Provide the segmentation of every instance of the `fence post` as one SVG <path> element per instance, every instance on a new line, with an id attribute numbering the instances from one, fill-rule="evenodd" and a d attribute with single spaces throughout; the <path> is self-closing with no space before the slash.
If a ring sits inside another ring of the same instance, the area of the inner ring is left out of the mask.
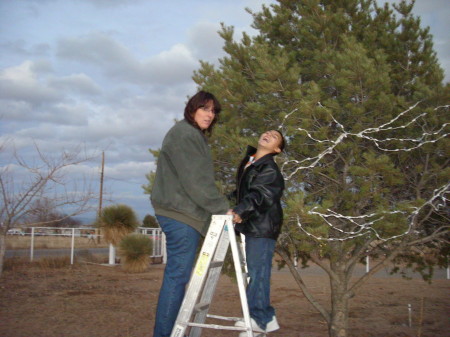
<path id="1" fill-rule="evenodd" d="M 156 248 L 157 244 L 156 231 L 155 229 L 151 229 L 151 232 L 152 244 L 153 242 L 152 247 L 152 256 L 155 256 L 156 254 L 157 246 Z"/>
<path id="2" fill-rule="evenodd" d="M 366 272 L 367 274 L 370 270 L 370 259 L 368 254 L 366 257 Z"/>
<path id="3" fill-rule="evenodd" d="M 71 265 L 73 265 L 74 261 L 74 249 L 75 233 L 75 228 L 72 228 L 72 232 L 71 249 Z"/>
<path id="4" fill-rule="evenodd" d="M 109 263 L 110 265 L 114 265 L 115 263 L 115 247 L 110 242 L 109 249 Z"/>
<path id="5" fill-rule="evenodd" d="M 164 232 L 162 232 L 161 239 L 161 250 L 163 257 L 163 264 L 166 264 L 167 262 L 166 244 L 166 238 Z"/>

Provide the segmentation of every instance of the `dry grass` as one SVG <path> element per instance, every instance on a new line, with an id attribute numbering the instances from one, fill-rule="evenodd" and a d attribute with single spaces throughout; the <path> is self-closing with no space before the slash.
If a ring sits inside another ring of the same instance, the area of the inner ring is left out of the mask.
<path id="1" fill-rule="evenodd" d="M 48 262 L 40 266 L 25 264 L 13 271 L 5 271 L 0 282 L 0 336 L 17 337 L 29 336 L 50 337 L 56 336 L 73 337 L 87 336 L 104 337 L 150 337 L 164 270 L 164 265 L 152 265 L 146 272 L 137 274 L 126 273 L 119 267 L 101 266 L 88 263 L 79 263 L 63 268 L 57 268 L 59 262 Z M 409 281 L 396 277 L 374 277 L 366 283 L 350 303 L 350 328 L 349 337 L 409 337 L 418 336 L 419 329 L 423 337 L 438 337 L 449 336 L 449 325 L 450 283 L 444 279 L 434 280 L 431 285 L 417 278 Z M 322 317 L 302 295 L 295 281 L 288 271 L 283 270 L 272 274 L 272 302 L 276 310 L 281 329 L 268 336 L 273 337 L 327 337 L 327 327 Z M 236 283 L 228 277 L 221 276 L 211 308 L 211 313 L 231 317 L 242 317 Z M 330 291 L 328 277 L 320 275 L 314 275 L 313 271 L 303 270 L 304 282 L 319 302 L 329 308 Z M 201 337 L 228 337 L 237 335 L 224 330 L 205 329 Z M 408 304 L 412 304 L 412 327 L 408 326 Z"/>
<path id="2" fill-rule="evenodd" d="M 64 236 L 34 236 L 34 249 L 71 248 L 72 241 L 72 237 Z M 27 235 L 26 236 L 8 235 L 6 239 L 6 249 L 29 249 L 31 245 L 31 236 Z M 99 243 L 97 243 L 97 240 L 93 240 L 86 237 L 75 237 L 74 243 L 76 248 L 102 248 L 110 246 L 103 240 Z"/>
<path id="3" fill-rule="evenodd" d="M 36 268 L 43 271 L 47 270 L 60 269 L 72 266 L 71 265 L 71 260 L 69 256 L 62 256 L 60 257 L 46 257 L 40 258 L 34 261 L 30 261 L 29 258 L 20 257 L 16 257 L 8 258 L 4 260 L 3 271 L 15 271 L 22 270 L 25 268 Z M 82 251 L 78 253 L 75 259 L 75 264 L 90 263 L 101 263 L 106 262 L 107 258 L 98 256 L 90 253 L 87 251 Z"/>
<path id="4" fill-rule="evenodd" d="M 123 238 L 129 234 L 132 233 L 133 230 L 127 227 L 106 227 L 106 226 L 102 228 L 103 238 L 104 238 L 106 242 L 112 243 L 114 246 L 118 246 Z"/>
<path id="5" fill-rule="evenodd" d="M 14 271 L 19 270 L 27 266 L 30 267 L 35 267 L 39 269 L 45 270 L 52 269 L 58 269 L 67 267 L 71 265 L 70 257 L 48 257 L 42 258 L 32 262 L 29 261 L 29 259 L 21 257 L 15 257 L 11 258 L 5 259 L 4 266 L 4 271 Z"/>
<path id="6" fill-rule="evenodd" d="M 143 273 L 147 271 L 150 265 L 150 257 L 145 255 L 144 255 L 137 258 L 131 259 L 127 259 L 125 256 L 122 266 L 122 268 L 125 272 L 130 273 Z"/>

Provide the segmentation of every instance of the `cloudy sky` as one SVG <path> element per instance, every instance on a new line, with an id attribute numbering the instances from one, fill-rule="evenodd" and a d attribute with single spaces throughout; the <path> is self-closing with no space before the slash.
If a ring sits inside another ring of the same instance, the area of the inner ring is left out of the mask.
<path id="1" fill-rule="evenodd" d="M 252 33 L 250 15 L 245 11 L 246 7 L 257 10 L 271 1 L 256 0 L 36 0 L 0 0 L 0 144 L 7 139 L 13 140 L 16 148 L 25 158 L 33 153 L 29 145 L 35 143 L 46 153 L 58 153 L 79 144 L 94 152 L 105 151 L 105 171 L 104 190 L 107 203 L 123 203 L 133 207 L 141 220 L 146 213 L 154 214 L 147 196 L 142 193 L 141 185 L 146 183 L 145 174 L 156 167 L 148 148 L 159 149 L 164 135 L 176 119 L 181 119 L 187 96 L 195 93 L 196 87 L 191 78 L 193 71 L 199 68 L 199 59 L 215 63 L 223 56 L 222 41 L 217 33 L 221 22 L 235 27 L 235 38 L 240 39 L 242 31 Z M 415 13 L 421 16 L 423 26 L 430 26 L 439 60 L 446 73 L 446 82 L 450 79 L 449 8 L 448 0 L 416 0 Z M 101 156 L 77 169 L 93 179 L 95 190 L 99 180 Z M 8 165 L 8 158 L 0 154 L 0 166 Z"/>

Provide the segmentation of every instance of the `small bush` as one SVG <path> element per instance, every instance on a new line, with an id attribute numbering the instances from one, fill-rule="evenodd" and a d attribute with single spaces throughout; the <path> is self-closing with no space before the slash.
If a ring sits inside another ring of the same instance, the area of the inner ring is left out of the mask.
<path id="1" fill-rule="evenodd" d="M 103 209 L 101 215 L 98 220 L 98 225 L 103 232 L 104 237 L 105 241 L 114 245 L 115 246 L 120 243 L 123 237 L 129 233 L 133 232 L 137 228 L 139 224 L 136 216 L 132 208 L 126 205 L 120 204 L 106 207 Z"/>
<path id="2" fill-rule="evenodd" d="M 120 246 L 120 254 L 123 258 L 123 266 L 124 270 L 131 273 L 135 273 L 144 272 L 148 267 L 150 263 L 150 255 L 152 252 L 152 240 L 148 236 L 141 234 L 132 234 L 127 236 L 121 241 Z"/>

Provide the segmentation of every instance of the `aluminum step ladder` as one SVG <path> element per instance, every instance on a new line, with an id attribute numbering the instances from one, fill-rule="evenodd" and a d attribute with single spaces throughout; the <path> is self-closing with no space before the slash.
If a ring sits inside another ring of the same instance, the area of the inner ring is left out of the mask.
<path id="1" fill-rule="evenodd" d="M 245 289 L 247 284 L 243 269 L 246 267 L 244 255 L 242 251 L 238 246 L 231 215 L 213 215 L 209 229 L 206 235 L 189 283 L 172 332 L 170 337 L 197 337 L 201 336 L 202 329 L 207 328 L 225 330 L 233 330 L 237 333 L 242 332 L 247 332 L 247 337 L 266 336 L 265 333 L 257 332 L 253 332 L 251 326 L 251 322 Z M 230 245 L 235 269 L 243 316 L 243 318 L 233 317 L 227 317 L 208 314 L 209 309 L 221 272 L 227 251 Z M 205 324 L 206 318 L 211 318 L 231 321 L 232 325 Z M 243 320 L 245 323 L 245 327 L 237 327 L 233 324 L 238 320 Z"/>

